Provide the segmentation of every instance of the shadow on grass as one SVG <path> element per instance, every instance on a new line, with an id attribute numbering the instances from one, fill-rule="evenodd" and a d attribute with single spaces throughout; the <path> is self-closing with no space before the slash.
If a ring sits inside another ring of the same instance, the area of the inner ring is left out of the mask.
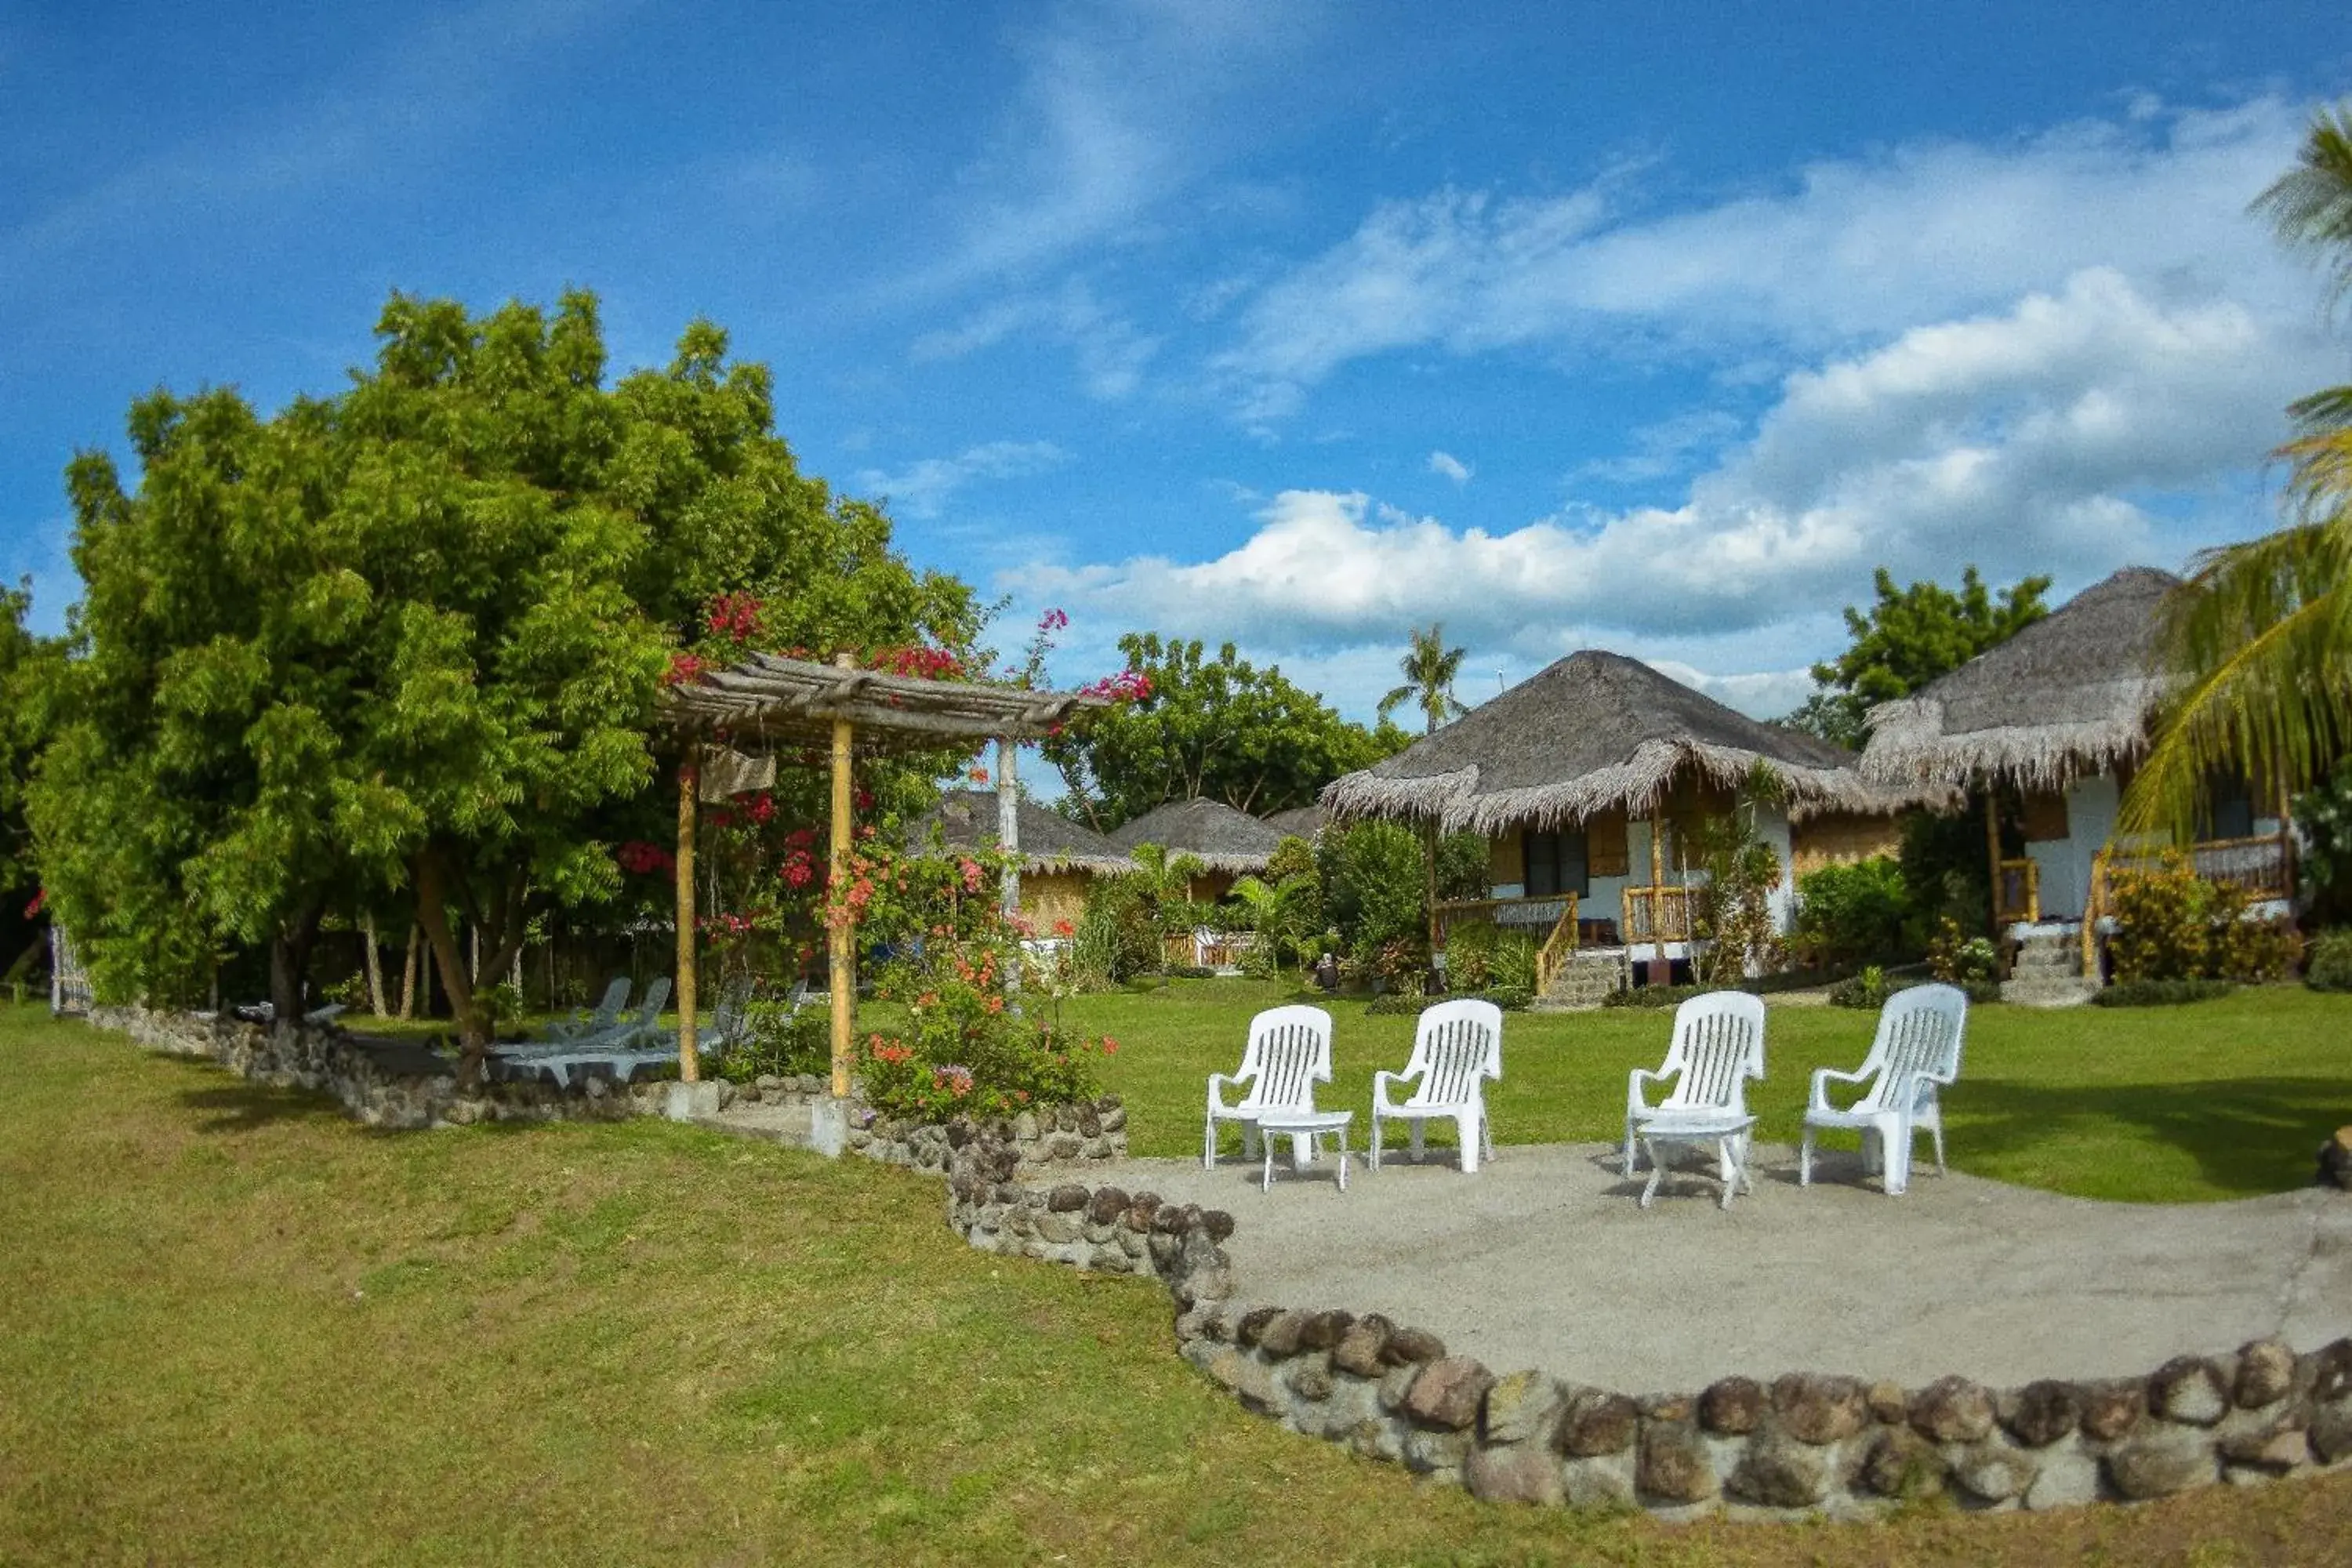
<path id="1" fill-rule="evenodd" d="M 2076 1139 L 2108 1148 L 2119 1162 L 2130 1158 L 2132 1142 L 2113 1131 L 2118 1122 L 2139 1132 L 2147 1142 L 2185 1152 L 2196 1161 L 2205 1180 L 2228 1196 L 2256 1196 L 2307 1184 L 2316 1147 L 2335 1128 L 2352 1119 L 2352 1085 L 2338 1078 L 2280 1078 L 2158 1084 L 2110 1084 L 2073 1087 L 2001 1079 L 1967 1080 L 1948 1103 L 1948 1137 L 1955 1161 L 2031 1161 Z"/>
<path id="2" fill-rule="evenodd" d="M 194 1130 L 206 1133 L 242 1133 L 278 1123 L 302 1121 L 347 1121 L 338 1102 L 315 1091 L 247 1082 L 184 1089 L 178 1097 L 182 1104 L 197 1114 Z"/>

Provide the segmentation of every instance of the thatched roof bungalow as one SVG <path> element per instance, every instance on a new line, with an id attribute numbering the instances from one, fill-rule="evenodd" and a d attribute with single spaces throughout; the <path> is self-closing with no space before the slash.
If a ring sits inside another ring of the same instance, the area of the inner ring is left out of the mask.
<path id="1" fill-rule="evenodd" d="M 2158 657 L 2163 606 L 2181 581 L 2164 571 L 2135 566 L 2116 572 L 2046 617 L 1913 695 L 1873 709 L 1862 767 L 1865 776 L 1889 785 L 2013 791 L 2020 805 L 2022 857 L 2001 855 L 2002 920 L 2081 920 L 2095 897 L 2095 861 L 2115 830 L 2121 793 L 2149 744 L 2149 724 L 2168 688 Z M 2287 863 L 2280 810 L 2241 785 L 2219 790 L 2207 837 L 2221 843 L 2197 851 L 2201 868 L 2284 891 Z"/>
<path id="2" fill-rule="evenodd" d="M 1194 879 L 1192 897 L 1205 901 L 1222 898 L 1241 876 L 1265 874 L 1273 853 L 1286 835 L 1274 826 L 1208 797 L 1167 802 L 1114 830 L 1108 840 L 1123 853 L 1147 843 L 1163 846 L 1172 853 L 1192 854 L 1204 865 L 1207 875 Z"/>
<path id="3" fill-rule="evenodd" d="M 1133 872 L 1135 864 L 1104 837 L 1034 802 L 1024 799 L 1017 803 L 1016 834 L 1022 866 L 1020 901 L 1022 910 L 1042 933 L 1050 933 L 1055 921 L 1076 921 L 1094 879 Z M 999 844 L 999 798 L 993 791 L 959 789 L 944 791 L 939 804 L 908 827 L 908 846 L 919 849 L 932 845 L 934 833 L 950 848 L 978 849 Z"/>
<path id="4" fill-rule="evenodd" d="M 1796 875 L 1819 864 L 1886 851 L 1895 842 L 1894 814 L 1916 794 L 1867 784 L 1848 752 L 1818 739 L 1753 720 L 1636 660 L 1596 649 L 1567 657 L 1374 767 L 1344 776 L 1325 789 L 1320 801 L 1332 819 L 1385 817 L 1480 833 L 1490 841 L 1490 885 L 1495 900 L 1555 900 L 1577 893 L 1585 940 L 1607 942 L 1652 929 L 1646 910 L 1637 916 L 1626 892 L 1664 883 L 1675 864 L 1673 825 L 1727 808 L 1738 787 L 1759 768 L 1779 782 L 1786 805 L 1759 811 L 1759 831 L 1781 856 L 1783 918 Z M 1658 930 L 1664 936 L 1678 925 L 1670 914 Z"/>
<path id="5" fill-rule="evenodd" d="M 1297 837 L 1311 840 L 1319 833 L 1325 819 L 1324 809 L 1318 804 L 1310 804 L 1267 815 L 1263 820 L 1285 837 Z"/>

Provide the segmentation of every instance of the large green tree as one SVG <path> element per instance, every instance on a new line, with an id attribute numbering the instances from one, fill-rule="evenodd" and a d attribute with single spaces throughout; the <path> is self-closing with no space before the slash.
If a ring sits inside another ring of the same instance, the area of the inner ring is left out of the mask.
<path id="1" fill-rule="evenodd" d="M 1090 711 L 1040 748 L 1070 786 L 1065 808 L 1105 832 L 1167 801 L 1207 797 L 1259 816 L 1311 803 L 1325 783 L 1400 751 L 1409 737 L 1385 720 L 1372 731 L 1346 721 L 1319 698 L 1289 681 L 1276 666 L 1256 667 L 1226 643 L 1211 658 L 1200 640 L 1163 639 L 1155 633 L 1129 633 L 1119 639 L 1128 679 L 1147 692 L 1140 699 Z"/>
<path id="2" fill-rule="evenodd" d="M 1905 697 L 1997 645 L 2049 613 L 2043 599 L 2052 579 L 2029 575 L 1995 595 L 1987 589 L 1974 565 L 1969 565 L 1957 592 L 1927 581 L 1899 587 L 1884 566 L 1874 573 L 1874 601 L 1866 608 L 1847 606 L 1843 613 L 1851 641 L 1844 652 L 1811 668 L 1818 690 L 1782 723 L 1842 745 L 1859 748 L 1867 735 L 1864 717 L 1872 705 Z"/>
<path id="3" fill-rule="evenodd" d="M 2352 383 L 2323 389 L 2289 405 L 2298 434 L 2278 454 L 2289 462 L 2288 526 L 2257 539 L 2204 552 L 2169 605 L 2165 646 L 2179 682 L 2123 804 L 2126 830 L 2193 833 L 2213 778 L 2231 773 L 2290 792 L 2324 789 L 2337 761 L 2352 747 Z M 2256 199 L 2252 210 L 2270 220 L 2282 243 L 2312 258 L 2326 274 L 2332 304 L 2352 296 L 2352 103 L 2317 112 L 2294 164 Z"/>
<path id="4" fill-rule="evenodd" d="M 802 475 L 773 428 L 771 382 L 763 366 L 727 363 L 725 335 L 705 322 L 688 328 L 672 363 L 608 386 L 594 299 L 571 292 L 551 315 L 519 302 L 478 318 L 457 303 L 394 296 L 379 321 L 377 362 L 333 400 L 299 402 L 266 422 L 230 392 L 145 400 L 131 420 L 141 480 L 127 493 L 108 458 L 86 454 L 73 468 L 77 561 L 87 587 L 33 799 L 44 868 L 103 985 L 117 994 L 184 992 L 225 938 L 272 944 L 274 1001 L 298 1005 L 309 939 L 325 910 L 390 886 L 408 889 L 459 1022 L 470 1074 L 489 1025 L 472 976 L 505 973 L 537 911 L 609 897 L 618 883 L 613 840 L 628 824 L 663 821 L 657 699 L 679 647 L 714 636 L 713 596 L 733 595 L 727 635 L 822 647 L 926 641 L 968 647 L 980 621 L 967 587 L 912 570 L 890 552 L 887 519 Z M 469 925 L 478 954 L 462 951 L 456 916 Z"/>
<path id="5" fill-rule="evenodd" d="M 1395 710 L 1411 702 L 1421 710 L 1428 735 L 1468 710 L 1454 696 L 1453 686 L 1467 653 L 1464 648 L 1445 648 L 1442 623 L 1434 623 L 1425 631 L 1410 628 L 1408 649 L 1399 661 L 1403 682 L 1384 694 L 1378 706 L 1379 716 L 1385 721 Z M 1425 930 L 1429 951 L 1434 956 L 1441 944 L 1438 911 L 1439 829 L 1433 818 L 1423 824 Z"/>

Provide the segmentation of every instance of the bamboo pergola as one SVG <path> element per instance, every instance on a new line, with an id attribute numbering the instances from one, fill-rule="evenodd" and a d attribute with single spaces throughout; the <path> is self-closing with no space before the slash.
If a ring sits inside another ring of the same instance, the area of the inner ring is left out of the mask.
<path id="1" fill-rule="evenodd" d="M 686 741 L 678 778 L 677 994 L 682 1079 L 698 1079 L 696 1046 L 696 897 L 693 877 L 694 841 L 706 744 L 722 740 L 730 757 L 719 795 L 771 781 L 779 756 L 797 762 L 822 748 L 830 753 L 830 874 L 843 877 L 854 840 L 853 756 L 950 750 L 996 742 L 1001 843 L 1007 852 L 1018 851 L 1014 758 L 1018 742 L 1043 737 L 1082 709 L 1105 705 L 1108 700 L 1089 695 L 922 679 L 856 668 L 848 653 L 828 664 L 756 653 L 742 662 L 671 689 L 668 715 Z M 828 926 L 832 1093 L 838 1100 L 849 1094 L 856 989 L 855 935 L 845 923 Z M 1007 873 L 1006 909 L 1017 909 L 1017 873 Z M 745 752 L 765 755 L 754 769 Z"/>

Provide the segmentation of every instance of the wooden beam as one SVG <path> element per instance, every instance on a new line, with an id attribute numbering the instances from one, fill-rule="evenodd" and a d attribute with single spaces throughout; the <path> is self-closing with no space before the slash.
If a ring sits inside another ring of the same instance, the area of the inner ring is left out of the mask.
<path id="1" fill-rule="evenodd" d="M 1998 816 L 1998 783 L 1988 779 L 1985 800 L 1985 814 L 1990 870 L 1989 891 L 1989 914 L 1991 936 L 1997 948 L 2002 935 L 2002 928 L 2000 916 L 2002 860 Z"/>
<path id="2" fill-rule="evenodd" d="M 846 1100 L 850 1091 L 855 995 L 854 923 L 845 918 L 828 926 L 829 986 L 831 1037 L 831 1092 L 836 1100 Z M 830 830 L 830 886 L 833 899 L 838 901 L 845 886 L 853 837 L 852 725 L 846 718 L 835 718 L 832 726 Z M 845 652 L 836 656 L 835 664 L 845 668 L 852 665 L 853 656 Z"/>
<path id="3" fill-rule="evenodd" d="M 694 884 L 699 746 L 689 744 L 678 769 L 677 836 L 675 864 L 677 949 L 674 994 L 680 1018 L 678 1032 L 680 1080 L 688 1083 L 698 1081 L 698 1058 L 696 1035 L 697 982 L 696 946 L 697 904 Z"/>

